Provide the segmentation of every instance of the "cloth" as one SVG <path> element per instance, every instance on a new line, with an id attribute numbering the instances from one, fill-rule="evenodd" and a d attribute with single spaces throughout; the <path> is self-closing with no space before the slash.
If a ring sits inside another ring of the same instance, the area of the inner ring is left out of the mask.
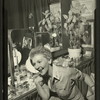
<path id="1" fill-rule="evenodd" d="M 88 87 L 87 95 L 87 99 L 90 100 L 95 100 L 95 94 L 92 93 L 90 87 Z M 94 84 L 95 87 L 95 82 L 94 79 L 95 81 L 95 77 L 94 73 L 91 73 L 90 76 Z"/>
<path id="2" fill-rule="evenodd" d="M 49 100 L 62 100 L 60 98 L 52 96 L 52 98 L 51 96 Z"/>
<path id="3" fill-rule="evenodd" d="M 67 97 L 69 100 L 84 100 L 84 98 L 78 88 L 75 83 L 75 80 L 83 80 L 83 76 L 82 72 L 75 68 L 65 67 L 59 67 L 55 65 L 53 65 L 53 77 L 49 80 L 48 85 L 49 87 L 52 91 L 57 92 L 58 96 L 63 100 L 66 100 Z"/>

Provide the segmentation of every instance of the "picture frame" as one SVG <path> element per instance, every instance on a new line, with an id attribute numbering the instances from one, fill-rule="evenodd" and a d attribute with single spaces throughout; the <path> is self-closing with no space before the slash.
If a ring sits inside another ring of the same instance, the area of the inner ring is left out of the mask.
<path id="1" fill-rule="evenodd" d="M 83 0 L 85 1 L 81 0 L 78 0 L 82 6 L 83 5 L 85 8 L 85 10 L 83 14 L 81 15 L 87 18 L 88 19 L 94 19 L 94 12 L 96 8 L 96 1 L 94 0 Z"/>
<path id="2" fill-rule="evenodd" d="M 88 43 L 82 43 L 82 47 L 88 47 L 93 48 L 94 46 L 94 31 L 95 33 L 94 28 L 94 21 L 93 20 L 89 20 L 88 24 L 89 22 L 88 27 L 86 31 L 88 31 L 89 35 L 86 40 Z"/>

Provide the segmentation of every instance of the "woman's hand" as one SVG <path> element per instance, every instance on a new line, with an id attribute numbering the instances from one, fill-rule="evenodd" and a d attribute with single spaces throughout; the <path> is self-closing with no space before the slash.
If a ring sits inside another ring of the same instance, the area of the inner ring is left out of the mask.
<path id="1" fill-rule="evenodd" d="M 49 100 L 50 95 L 49 91 L 49 87 L 43 82 L 43 78 L 38 74 L 37 74 L 33 76 L 33 79 L 36 85 L 36 88 L 39 94 L 42 99 L 43 100 Z"/>
<path id="2" fill-rule="evenodd" d="M 40 76 L 36 76 L 34 80 L 35 84 L 38 84 L 43 85 L 43 78 Z"/>

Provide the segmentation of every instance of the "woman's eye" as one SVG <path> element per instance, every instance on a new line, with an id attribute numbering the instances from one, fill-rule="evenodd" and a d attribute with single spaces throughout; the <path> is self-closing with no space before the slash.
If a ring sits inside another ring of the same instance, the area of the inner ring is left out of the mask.
<path id="1" fill-rule="evenodd" d="M 41 61 L 38 61 L 38 63 L 41 63 Z"/>
<path id="2" fill-rule="evenodd" d="M 32 65 L 35 66 L 36 64 L 37 63 L 33 63 L 32 60 L 30 60 Z"/>

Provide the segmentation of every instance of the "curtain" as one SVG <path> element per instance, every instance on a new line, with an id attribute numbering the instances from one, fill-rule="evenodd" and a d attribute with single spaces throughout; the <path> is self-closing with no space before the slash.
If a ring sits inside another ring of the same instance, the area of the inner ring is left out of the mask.
<path id="1" fill-rule="evenodd" d="M 30 26 L 32 26 L 32 23 L 35 29 L 35 31 L 38 31 L 38 23 L 42 18 L 43 20 L 43 17 L 42 12 L 43 12 L 48 9 L 49 9 L 49 0 L 30 0 L 29 4 L 30 3 L 32 3 L 28 5 L 30 5 L 29 8 L 30 6 L 29 10 L 30 8 L 30 13 L 34 14 L 33 15 L 33 16 L 30 20 Z"/>
<path id="2" fill-rule="evenodd" d="M 38 22 L 43 18 L 42 13 L 43 12 L 48 9 L 49 9 L 49 0 L 6 0 L 7 3 L 6 3 L 8 18 L 8 28 L 11 29 L 24 28 L 28 28 L 29 26 L 33 26 L 35 27 L 35 31 L 38 31 Z"/>
<path id="3" fill-rule="evenodd" d="M 66 33 L 65 29 L 63 25 L 64 25 L 65 19 L 63 18 L 63 14 L 68 14 L 69 8 L 70 10 L 70 5 L 72 0 L 61 0 L 61 12 L 62 26 L 62 36 L 63 40 L 62 38 L 63 48 L 67 50 L 67 49 L 69 46 L 69 38 L 66 34 Z"/>

